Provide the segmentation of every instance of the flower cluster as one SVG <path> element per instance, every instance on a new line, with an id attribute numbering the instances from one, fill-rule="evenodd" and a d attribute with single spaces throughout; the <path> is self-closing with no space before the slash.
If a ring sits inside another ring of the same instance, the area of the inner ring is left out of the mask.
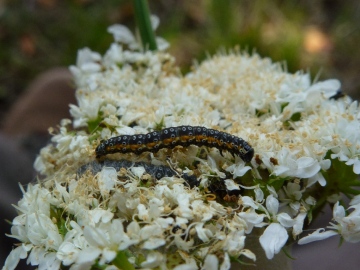
<path id="1" fill-rule="evenodd" d="M 4 269 L 14 269 L 19 261 L 26 258 L 29 264 L 38 265 L 40 269 L 57 269 L 63 267 L 74 269 L 89 269 L 94 266 L 112 269 L 156 268 L 161 269 L 229 269 L 232 261 L 256 261 L 256 253 L 246 247 L 246 237 L 259 228 L 263 231 L 258 240 L 268 259 L 272 259 L 291 239 L 296 240 L 303 231 L 305 220 L 315 216 L 326 202 L 334 203 L 334 221 L 325 233 L 323 229 L 299 241 L 305 243 L 338 234 L 350 243 L 360 241 L 360 196 L 355 196 L 350 204 L 350 215 L 338 202 L 341 193 L 352 196 L 359 193 L 351 187 L 357 184 L 356 175 L 360 173 L 360 117 L 358 104 L 347 97 L 336 97 L 341 85 L 336 79 L 312 83 L 309 74 L 300 72 L 293 74 L 285 72 L 281 66 L 257 55 L 238 52 L 220 53 L 195 66 L 187 76 L 181 75 L 173 57 L 162 51 L 140 51 L 132 34 L 122 26 L 109 27 L 116 41 L 103 56 L 86 48 L 79 51 L 76 66 L 70 67 L 77 86 L 77 105 L 71 105 L 72 120 L 64 119 L 52 138 L 52 143 L 42 149 L 35 163 L 36 170 L 44 177 L 38 184 L 30 184 L 16 207 L 20 214 L 12 222 L 11 237 L 18 239 L 20 244 L 9 254 Z M 141 166 L 119 169 L 103 166 L 100 172 L 94 173 L 90 170 L 79 174 L 79 168 L 95 160 L 94 151 L 99 141 L 120 135 L 131 135 L 181 125 L 203 126 L 224 131 L 247 140 L 255 150 L 254 159 L 247 164 L 237 156 L 209 147 L 188 146 L 161 150 L 156 153 L 132 154 L 110 154 L 107 158 L 146 162 L 156 165 L 167 165 L 176 172 L 184 172 L 196 176 L 197 184 L 192 188 L 180 175 L 155 179 Z"/>

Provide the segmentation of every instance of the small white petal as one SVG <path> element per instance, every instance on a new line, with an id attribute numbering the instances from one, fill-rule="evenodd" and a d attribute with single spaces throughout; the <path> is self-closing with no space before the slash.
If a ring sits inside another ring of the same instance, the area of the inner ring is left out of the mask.
<path id="1" fill-rule="evenodd" d="M 159 51 L 163 51 L 169 48 L 170 47 L 170 43 L 168 42 L 164 39 L 160 37 L 156 37 L 156 41 L 157 45 Z"/>
<path id="2" fill-rule="evenodd" d="M 239 185 L 234 182 L 234 181 L 230 179 L 225 179 L 227 180 L 224 180 L 227 190 L 240 190 Z"/>
<path id="3" fill-rule="evenodd" d="M 243 206 L 248 207 L 255 209 L 258 209 L 258 206 L 257 205 L 251 197 L 247 196 L 243 196 L 242 198 L 241 196 L 241 202 Z"/>
<path id="4" fill-rule="evenodd" d="M 357 195 L 353 197 L 349 204 L 349 205 L 353 205 L 360 204 L 360 195 Z"/>
<path id="5" fill-rule="evenodd" d="M 95 260 L 100 256 L 101 252 L 101 250 L 97 248 L 86 248 L 80 252 L 78 257 L 76 261 L 76 263 L 80 264 L 91 263 L 95 263 Z"/>
<path id="6" fill-rule="evenodd" d="M 318 172 L 320 173 L 317 173 L 317 174 L 313 176 L 308 178 L 308 181 L 306 186 L 307 188 L 310 187 L 317 182 L 322 186 L 325 186 L 326 184 L 326 180 L 322 174 L 322 173 Z"/>
<path id="7" fill-rule="evenodd" d="M 339 80 L 335 79 L 329 79 L 324 81 L 316 83 L 309 88 L 308 91 L 321 91 L 327 99 L 335 95 L 341 88 L 341 84 Z"/>
<path id="8" fill-rule="evenodd" d="M 339 204 L 339 202 L 338 202 L 334 205 L 333 210 L 333 215 L 334 219 L 338 221 L 340 219 L 344 218 L 346 214 L 345 211 L 344 207 Z"/>
<path id="9" fill-rule="evenodd" d="M 266 200 L 266 207 L 270 214 L 275 215 L 277 214 L 279 206 L 279 202 L 278 201 L 273 195 L 269 195 Z"/>
<path id="10" fill-rule="evenodd" d="M 131 169 L 131 171 L 136 177 L 141 178 L 144 173 L 146 172 L 144 167 L 140 166 L 142 167 L 131 167 L 130 171 Z"/>
<path id="11" fill-rule="evenodd" d="M 151 15 L 150 18 L 151 25 L 153 30 L 156 30 L 158 27 L 160 23 L 160 21 L 159 17 L 155 15 Z"/>
<path id="12" fill-rule="evenodd" d="M 277 215 L 277 219 L 279 223 L 283 226 L 288 228 L 293 226 L 295 224 L 295 220 L 294 220 L 286 213 L 281 213 Z"/>
<path id="13" fill-rule="evenodd" d="M 159 252 L 151 252 L 146 256 L 146 260 L 145 261 L 141 263 L 141 267 L 146 268 L 154 268 L 158 266 L 164 260 L 163 255 Z"/>
<path id="14" fill-rule="evenodd" d="M 356 160 L 354 163 L 353 168 L 353 172 L 356 174 L 360 174 L 360 160 Z"/>
<path id="15" fill-rule="evenodd" d="M 92 221 L 95 223 L 99 223 L 101 219 L 101 222 L 106 223 L 110 221 L 113 217 L 115 215 L 108 210 L 99 209 L 95 209 L 93 210 L 89 210 L 88 212 L 91 216 Z"/>
<path id="16" fill-rule="evenodd" d="M 251 251 L 247 249 L 243 249 L 240 253 L 240 255 L 243 255 L 252 260 L 255 262 L 256 260 L 256 255 Z"/>
<path id="17" fill-rule="evenodd" d="M 278 195 L 274 187 L 269 185 L 267 185 L 267 188 L 271 195 L 273 195 L 276 199 L 278 196 Z"/>
<path id="18" fill-rule="evenodd" d="M 255 188 L 254 190 L 255 196 L 257 202 L 262 202 L 264 199 L 264 195 L 263 191 L 259 188 Z"/>
<path id="19" fill-rule="evenodd" d="M 148 240 L 144 242 L 143 247 L 145 249 L 152 249 L 152 250 L 164 245 L 166 244 L 164 243 L 166 243 L 164 239 L 160 238 L 152 238 L 148 239 Z"/>
<path id="20" fill-rule="evenodd" d="M 231 265 L 230 258 L 227 252 L 226 254 L 225 252 L 222 264 L 220 266 L 220 270 L 226 270 L 230 269 Z"/>
<path id="21" fill-rule="evenodd" d="M 295 223 L 293 227 L 293 231 L 292 233 L 294 237 L 294 238 L 298 235 L 302 233 L 303 229 L 303 227 L 304 221 L 307 215 L 307 213 L 305 212 L 303 213 L 299 213 L 297 217 L 295 219 Z"/>
<path id="22" fill-rule="evenodd" d="M 326 171 L 327 170 L 329 169 L 331 165 L 331 160 L 329 159 L 325 159 L 327 160 L 322 160 L 320 163 L 321 169 Z"/>
<path id="23" fill-rule="evenodd" d="M 198 267 L 195 260 L 194 259 L 190 259 L 184 264 L 182 264 L 177 266 L 172 270 L 198 270 Z"/>
<path id="24" fill-rule="evenodd" d="M 320 166 L 316 160 L 310 157 L 300 157 L 297 161 L 297 163 L 298 167 L 297 172 L 294 176 L 302 178 L 308 178 L 313 176 L 319 171 L 321 167 Z"/>
<path id="25" fill-rule="evenodd" d="M 18 264 L 20 259 L 22 259 L 26 258 L 28 254 L 28 250 L 24 248 L 26 246 L 22 245 L 12 250 L 6 259 L 3 270 L 4 269 L 12 270 L 15 269 Z"/>
<path id="26" fill-rule="evenodd" d="M 204 223 L 198 223 L 195 227 L 198 237 L 204 242 L 205 242 L 209 241 L 213 234 L 212 233 L 209 229 L 203 228 Z"/>
<path id="27" fill-rule="evenodd" d="M 134 36 L 128 28 L 123 25 L 120 24 L 116 24 L 111 26 L 107 29 L 109 33 L 113 34 L 114 38 L 115 41 L 120 42 L 127 44 L 129 44 L 135 42 L 135 38 Z"/>

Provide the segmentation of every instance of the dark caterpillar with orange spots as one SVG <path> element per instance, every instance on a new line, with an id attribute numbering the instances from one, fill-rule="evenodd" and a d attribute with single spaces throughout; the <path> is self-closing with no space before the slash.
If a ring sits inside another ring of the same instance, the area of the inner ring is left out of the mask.
<path id="1" fill-rule="evenodd" d="M 163 148 L 172 148 L 177 146 L 181 146 L 185 147 L 191 145 L 214 147 L 218 148 L 221 153 L 225 150 L 229 152 L 233 155 L 237 155 L 246 162 L 249 162 L 253 157 L 254 153 L 254 149 L 243 139 L 224 132 L 199 126 L 180 126 L 166 128 L 160 131 L 154 131 L 146 134 L 126 135 L 117 136 L 101 142 L 97 147 L 95 151 L 98 159 L 108 154 L 115 153 L 131 153 L 140 154 L 144 152 L 156 152 Z"/>

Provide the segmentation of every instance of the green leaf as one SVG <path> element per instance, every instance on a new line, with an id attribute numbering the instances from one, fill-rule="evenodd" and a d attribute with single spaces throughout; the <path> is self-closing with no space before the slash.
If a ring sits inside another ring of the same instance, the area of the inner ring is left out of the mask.
<path id="1" fill-rule="evenodd" d="M 88 132 L 91 134 L 99 128 L 100 124 L 103 119 L 102 117 L 102 113 L 100 112 L 99 111 L 98 116 L 96 119 L 89 120 L 87 123 L 88 127 Z"/>

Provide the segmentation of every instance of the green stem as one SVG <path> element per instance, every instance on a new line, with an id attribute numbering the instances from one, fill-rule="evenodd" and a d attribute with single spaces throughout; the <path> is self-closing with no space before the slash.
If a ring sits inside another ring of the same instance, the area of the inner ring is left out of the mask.
<path id="1" fill-rule="evenodd" d="M 144 50 L 148 49 L 153 51 L 157 50 L 157 45 L 155 40 L 155 36 L 151 25 L 150 18 L 149 10 L 147 0 L 134 0 L 134 8 L 135 16 L 139 30 L 140 35 L 142 43 Z"/>
<path id="2" fill-rule="evenodd" d="M 127 258 L 126 253 L 125 251 L 119 251 L 115 259 L 112 261 L 113 265 L 114 265 L 120 269 L 125 270 L 133 270 L 135 269 L 133 265 L 129 262 Z"/>

